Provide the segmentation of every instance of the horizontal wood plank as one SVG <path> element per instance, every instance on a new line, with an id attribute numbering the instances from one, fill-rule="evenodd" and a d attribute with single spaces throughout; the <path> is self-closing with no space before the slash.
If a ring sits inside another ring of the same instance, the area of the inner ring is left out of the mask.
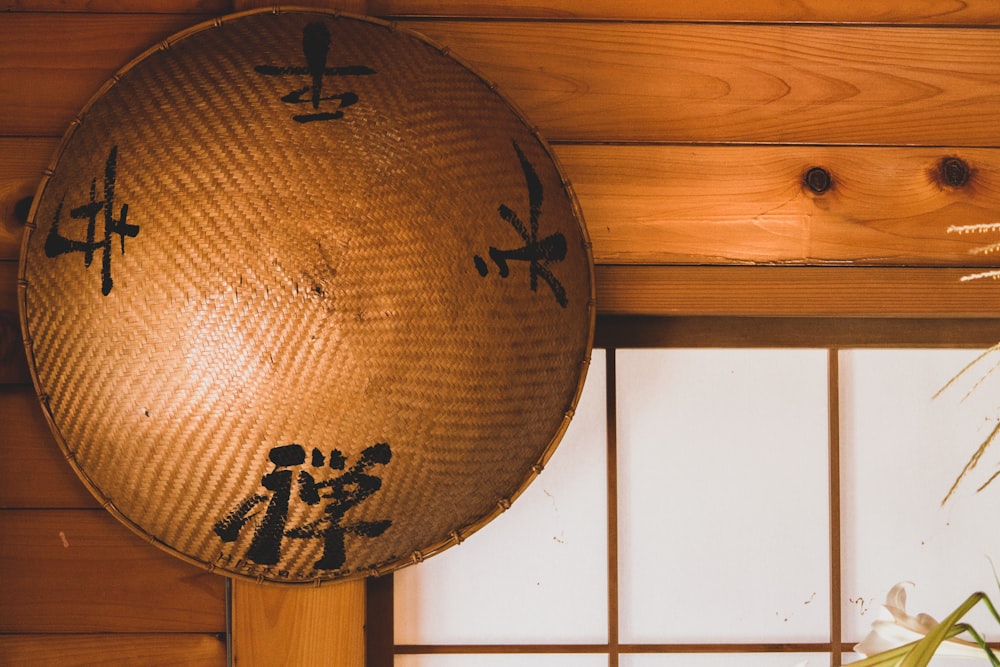
<path id="1" fill-rule="evenodd" d="M 778 263 L 815 264 L 852 262 L 871 265 L 986 266 L 998 263 L 997 256 L 972 252 L 997 240 L 997 235 L 948 233 L 949 226 L 1000 223 L 1000 149 L 983 149 L 786 146 L 557 145 L 554 150 L 577 193 L 594 247 L 595 261 L 600 264 L 660 263 Z M 0 259 L 17 260 L 23 228 L 14 203 L 32 194 L 57 142 L 50 139 L 0 138 L 0 202 L 4 203 L 0 227 Z M 968 169 L 968 181 L 956 188 L 943 180 L 942 164 L 958 158 Z M 833 182 L 824 194 L 813 193 L 803 182 L 809 169 L 824 168 Z"/>
<path id="2" fill-rule="evenodd" d="M 344 10 L 386 17 L 425 17 L 506 18 L 669 21 L 702 22 L 721 21 L 919 24 L 952 25 L 975 25 L 1000 24 L 1000 14 L 992 0 L 967 0 L 961 3 L 950 0 L 878 0 L 870 2 L 831 3 L 824 0 L 799 0 L 793 3 L 782 0 L 745 0 L 741 2 L 726 0 L 702 0 L 696 3 L 685 0 L 550 0 L 529 3 L 522 0 L 493 0 L 486 2 L 475 0 L 341 0 L 335 4 Z M 92 12 L 219 13 L 265 5 L 266 0 L 7 0 L 8 11 L 88 11 Z M 297 0 L 295 5 L 329 7 L 330 0 Z"/>
<path id="3" fill-rule="evenodd" d="M 69 124 L 92 96 L 119 69 L 147 49 L 180 30 L 210 18 L 206 15 L 188 14 L 93 14 L 13 13 L 3 17 L 3 38 L 0 42 L 0 106 L 5 117 L 0 133 L 7 136 L 62 136 Z"/>
<path id="4" fill-rule="evenodd" d="M 598 264 L 667 263 L 728 263 L 781 262 L 802 264 L 939 265 L 965 266 L 997 264 L 997 255 L 972 253 L 975 249 L 1000 241 L 1000 232 L 971 234 L 948 233 L 949 226 L 1000 223 L 1000 150 L 791 146 L 616 146 L 558 145 L 555 151 L 577 193 Z M 953 159 L 966 163 L 969 179 L 960 188 L 947 185 L 940 171 Z M 828 190 L 818 195 L 805 184 L 806 176 L 814 168 L 824 169 L 832 181 Z"/>
<path id="5" fill-rule="evenodd" d="M 225 14 L 233 10 L 233 0 L 6 0 L 7 11 L 54 12 L 157 13 Z"/>
<path id="6" fill-rule="evenodd" d="M 0 635 L 0 664 L 9 665 L 31 666 L 88 667 L 94 665 L 112 665 L 116 667 L 223 667 L 227 664 L 225 637 L 207 634 L 32 634 L 28 635 Z"/>
<path id="7" fill-rule="evenodd" d="M 31 201 L 37 190 L 43 171 L 49 164 L 58 146 L 58 139 L 44 139 L 12 137 L 0 137 L 0 260 L 18 260 L 25 221 Z"/>
<path id="8" fill-rule="evenodd" d="M 794 316 L 807 317 L 973 318 L 995 318 L 1000 316 L 1000 280 L 961 281 L 968 271 L 949 268 L 799 267 L 649 266 L 621 266 L 605 265 L 596 267 L 597 313 L 604 315 L 646 315 L 768 317 Z"/>
<path id="9" fill-rule="evenodd" d="M 998 146 L 1000 83 L 1000 43 L 992 29 L 734 25 L 506 23 L 415 21 L 406 25 L 447 46 L 501 87 L 551 141 L 834 143 L 838 144 Z"/>
<path id="10" fill-rule="evenodd" d="M 225 581 L 221 576 L 205 572 L 143 541 L 103 510 L 6 510 L 0 510 L 0 582 L 0 633 L 52 632 L 57 633 L 128 632 L 132 633 L 165 632 L 220 633 L 226 630 Z"/>
<path id="11" fill-rule="evenodd" d="M 564 142 L 735 142 L 998 146 L 1000 83 L 1000 43 L 992 29 L 848 26 L 446 21 L 415 20 L 406 24 L 452 49 L 504 90 L 550 140 Z M 0 106 L 8 114 L 3 132 L 8 135 L 59 136 L 94 91 L 132 56 L 173 32 L 196 22 L 191 15 L 129 15 L 29 14 L 8 15 L 5 40 L 0 45 L 0 59 L 7 64 L 0 74 Z"/>
<path id="12" fill-rule="evenodd" d="M 369 13 L 381 16 L 431 16 L 501 18 L 586 19 L 665 21 L 714 21 L 880 23 L 903 24 L 1000 24 L 1000 12 L 991 0 L 970 0 L 963 2 L 948 0 L 927 0 L 920 2 L 909 0 L 877 0 L 869 2 L 829 2 L 825 0 L 743 0 L 736 2 L 729 0 L 628 0 L 548 0 L 527 3 L 523 0 L 492 0 L 485 2 L 474 0 L 367 0 Z"/>
<path id="13" fill-rule="evenodd" d="M 879 318 L 741 317 L 711 316 L 659 317 L 657 316 L 598 316 L 595 334 L 595 348 L 638 348 L 661 347 L 690 348 L 957 348 L 986 349 L 1000 342 L 1000 318 L 953 319 L 949 318 Z"/>
<path id="14" fill-rule="evenodd" d="M 9 261 L 0 261 L 0 385 L 30 383 L 30 379 L 20 326 L 17 299 L 17 263 Z"/>
<path id="15" fill-rule="evenodd" d="M 25 385 L 0 385 L 0 422 L 3 426 L 3 434 L 0 438 L 3 447 L 5 463 L 0 468 L 0 508 L 99 508 L 99 504 L 84 486 L 64 457 L 53 436 L 43 415 L 39 401 L 32 387 Z"/>

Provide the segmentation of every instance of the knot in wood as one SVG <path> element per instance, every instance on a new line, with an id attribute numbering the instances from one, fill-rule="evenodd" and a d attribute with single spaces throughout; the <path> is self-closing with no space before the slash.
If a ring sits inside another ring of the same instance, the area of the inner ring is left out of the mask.
<path id="1" fill-rule="evenodd" d="M 957 188 L 962 187 L 968 183 L 970 175 L 970 170 L 968 164 L 960 158 L 954 157 L 947 157 L 939 161 L 939 171 L 941 182 L 948 186 Z"/>
<path id="2" fill-rule="evenodd" d="M 832 183 L 832 179 L 828 171 L 821 167 L 812 167 L 806 173 L 804 179 L 805 184 L 814 194 L 822 194 L 829 190 Z"/>

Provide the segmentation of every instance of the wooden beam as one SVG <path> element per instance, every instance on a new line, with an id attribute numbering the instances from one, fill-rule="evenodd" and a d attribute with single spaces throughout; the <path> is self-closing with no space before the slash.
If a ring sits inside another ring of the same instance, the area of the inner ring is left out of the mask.
<path id="1" fill-rule="evenodd" d="M 664 347 L 687 348 L 987 348 L 1000 342 L 1000 318 L 955 319 L 945 318 L 875 318 L 745 317 L 653 317 L 623 315 L 598 317 L 595 337 L 595 347 L 634 348 Z"/>
<path id="2" fill-rule="evenodd" d="M 597 305 L 599 315 L 636 315 L 778 317 L 984 318 L 996 318 L 1000 313 L 1000 280 L 961 281 L 972 269 L 942 268 L 937 269 L 856 267 L 619 266 L 603 265 L 596 269 Z"/>
<path id="3" fill-rule="evenodd" d="M 365 667 L 365 583 L 363 579 L 312 587 L 301 586 L 287 587 L 236 580 L 232 582 L 232 634 L 234 663 L 243 667 Z"/>

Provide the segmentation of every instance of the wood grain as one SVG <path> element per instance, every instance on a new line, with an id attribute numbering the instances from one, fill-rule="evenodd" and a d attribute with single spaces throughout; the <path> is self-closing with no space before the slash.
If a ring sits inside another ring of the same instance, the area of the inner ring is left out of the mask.
<path id="1" fill-rule="evenodd" d="M 526 2 L 522 0 L 491 0 L 485 3 L 474 0 L 368 0 L 368 12 L 375 15 L 404 16 L 439 16 L 503 18 L 586 19 L 668 21 L 732 21 L 849 23 L 853 22 L 903 24 L 1000 24 L 1000 12 L 991 0 L 972 0 L 961 2 L 954 0 L 884 0 L 869 2 L 829 2 L 825 0 L 744 0 L 737 2 L 729 0 L 628 0 L 546 0 L 542 2 Z"/>
<path id="2" fill-rule="evenodd" d="M 799 0 L 793 3 L 782 0 L 705 0 L 695 3 L 684 0 L 547 0 L 540 2 L 526 2 L 522 0 L 493 0 L 486 2 L 475 0 L 348 0 L 335 3 L 345 10 L 387 17 L 425 16 L 446 17 L 577 19 L 600 20 L 780 22 L 922 24 L 952 25 L 1000 23 L 1000 13 L 992 0 L 889 0 L 833 3 L 822 0 Z M 263 0 L 86 0 L 7 0 L 8 11 L 179 12 L 209 13 L 243 9 L 250 4 L 260 5 Z M 296 5 L 329 7 L 329 0 L 297 0 Z"/>
<path id="3" fill-rule="evenodd" d="M 256 584 L 240 580 L 233 580 L 232 601 L 234 663 L 243 667 L 363 667 L 365 652 L 365 580 L 355 580 L 318 587 L 282 587 Z"/>
<path id="4" fill-rule="evenodd" d="M 592 240 L 596 263 L 737 263 L 774 262 L 813 264 L 852 262 L 871 265 L 984 266 L 997 263 L 997 256 L 970 254 L 976 248 L 997 240 L 994 236 L 948 234 L 948 226 L 1000 222 L 1000 149 L 979 149 L 780 146 L 557 145 L 554 150 L 577 193 Z M 56 147 L 53 139 L 0 138 L 0 259 L 17 260 L 23 228 L 13 211 L 15 201 L 34 192 L 38 177 Z M 969 181 L 959 188 L 941 182 L 940 161 L 952 158 L 964 160 L 970 171 Z M 803 176 L 811 167 L 825 168 L 834 180 L 830 190 L 819 196 L 804 186 Z"/>
<path id="5" fill-rule="evenodd" d="M 20 247 L 28 207 L 35 194 L 44 169 L 48 166 L 58 146 L 58 140 L 14 137 L 0 137 L 0 260 L 18 260 Z"/>
<path id="6" fill-rule="evenodd" d="M 116 635 L 66 634 L 33 634 L 29 635 L 0 635 L 0 664 L 27 666 L 57 665 L 61 667 L 87 667 L 95 665 L 112 665 L 116 667 L 226 667 L 226 647 L 224 637 L 207 634 L 120 634 Z"/>
<path id="7" fill-rule="evenodd" d="M 0 421 L 3 425 L 2 443 L 5 463 L 0 468 L 0 508 L 100 508 L 99 504 L 84 486 L 62 454 L 52 435 L 41 409 L 39 401 L 32 388 L 24 385 L 0 385 Z"/>
<path id="8" fill-rule="evenodd" d="M 407 25 L 450 48 L 501 87 L 551 141 L 711 142 L 806 143 L 960 146 L 997 146 L 1000 88 L 1000 41 L 991 29 L 974 29 L 767 25 L 508 23 L 414 21 Z"/>
<path id="9" fill-rule="evenodd" d="M 595 347 L 637 348 L 665 347 L 688 348 L 955 348 L 983 349 L 995 345 L 1000 339 L 1000 318 L 957 319 L 953 318 L 896 318 L 866 317 L 860 318 L 758 317 L 694 316 L 686 317 L 621 315 L 598 317 L 595 335 Z"/>
<path id="10" fill-rule="evenodd" d="M 19 320 L 17 298 L 17 263 L 9 261 L 0 261 L 0 385 L 13 383 L 22 384 L 30 381 Z"/>
<path id="11" fill-rule="evenodd" d="M 210 18 L 206 15 L 190 14 L 148 14 L 14 13 L 3 17 L 3 38 L 0 42 L 0 105 L 4 119 L 2 133 L 7 136 L 38 136 L 61 137 L 71 121 L 96 91 L 120 68 L 150 47 L 180 30 Z"/>
<path id="12" fill-rule="evenodd" d="M 50 632 L 99 633 L 135 633 L 164 632 L 225 633 L 225 579 L 190 565 L 143 541 L 103 510 L 6 510 L 0 510 L 0 580 L 0 633 Z"/>
<path id="13" fill-rule="evenodd" d="M 222 14 L 232 10 L 232 0 L 6 0 L 7 11 L 54 12 L 163 13 Z"/>
<path id="14" fill-rule="evenodd" d="M 597 266 L 596 277 L 598 312 L 603 315 L 633 315 L 782 317 L 995 318 L 1000 314 L 1000 280 L 960 281 L 967 272 L 960 269 L 947 269 L 840 267 L 836 268 L 810 267 L 640 266 L 607 266 Z"/>
<path id="15" fill-rule="evenodd" d="M 784 146 L 604 146 L 559 145 L 555 151 L 577 193 L 599 264 L 663 263 L 763 263 L 961 266 L 997 264 L 997 255 L 971 254 L 974 249 L 1000 240 L 1000 234 L 948 234 L 948 226 L 1000 222 L 1000 151 L 993 149 L 944 149 Z M 972 175 L 963 187 L 951 187 L 941 182 L 941 161 L 951 158 L 964 159 Z M 802 181 L 811 168 L 825 168 L 833 182 L 824 194 L 813 193 Z"/>
<path id="16" fill-rule="evenodd" d="M 447 46 L 500 86 L 550 140 L 564 142 L 733 142 L 979 146 L 998 146 L 1000 41 L 991 29 L 913 27 L 530 22 L 416 21 L 406 24 Z M 22 14 L 6 16 L 6 37 L 0 44 L 0 107 L 7 113 L 6 135 L 58 136 L 94 91 L 132 56 L 171 33 L 195 22 L 193 15 Z"/>

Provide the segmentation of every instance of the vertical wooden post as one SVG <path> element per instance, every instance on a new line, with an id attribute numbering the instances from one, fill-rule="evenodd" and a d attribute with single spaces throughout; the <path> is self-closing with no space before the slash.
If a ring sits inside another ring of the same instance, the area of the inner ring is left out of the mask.
<path id="1" fill-rule="evenodd" d="M 361 579 L 315 587 L 295 586 L 285 587 L 234 580 L 232 586 L 232 644 L 233 662 L 236 667 L 365 667 L 365 581 Z"/>

